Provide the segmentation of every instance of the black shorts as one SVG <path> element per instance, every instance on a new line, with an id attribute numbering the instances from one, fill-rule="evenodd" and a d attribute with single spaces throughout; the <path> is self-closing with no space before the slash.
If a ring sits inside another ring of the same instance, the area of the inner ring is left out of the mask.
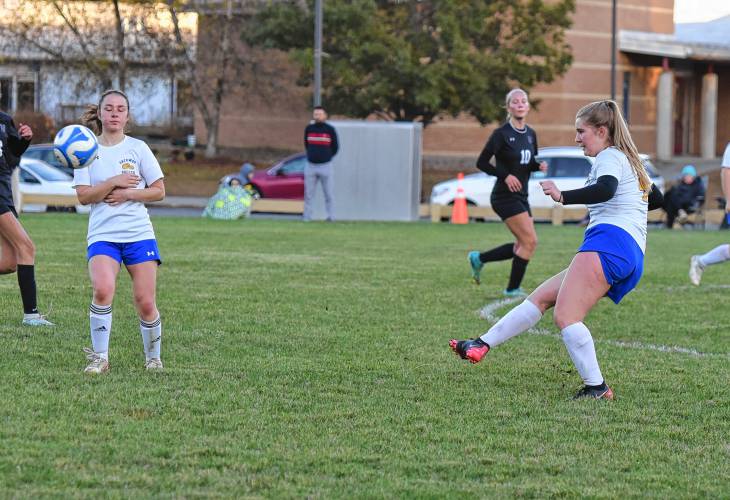
<path id="1" fill-rule="evenodd" d="M 11 212 L 18 219 L 18 215 L 14 206 L 1 203 L 0 204 L 0 215 L 2 215 L 8 212 Z"/>
<path id="2" fill-rule="evenodd" d="M 525 198 L 514 196 L 509 197 L 493 197 L 490 199 L 492 208 L 503 221 L 508 218 L 517 215 L 526 211 L 531 217 L 531 212 L 529 204 Z"/>

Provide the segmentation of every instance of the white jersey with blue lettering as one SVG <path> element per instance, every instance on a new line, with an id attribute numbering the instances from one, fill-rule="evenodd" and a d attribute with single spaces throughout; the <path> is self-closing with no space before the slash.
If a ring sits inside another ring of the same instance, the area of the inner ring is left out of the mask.
<path id="1" fill-rule="evenodd" d="M 95 186 L 118 174 L 131 173 L 140 176 L 142 180 L 135 189 L 144 189 L 164 176 L 159 164 L 153 153 L 145 142 L 125 135 L 121 142 L 113 146 L 99 145 L 97 159 L 88 167 L 74 170 L 74 186 Z M 145 205 L 141 202 L 129 200 L 115 206 L 102 202 L 92 204 L 91 208 L 87 238 L 87 244 L 90 245 L 98 241 L 106 241 L 120 243 L 126 243 L 155 238 L 154 231 Z"/>
<path id="2" fill-rule="evenodd" d="M 609 175 L 619 180 L 616 192 L 612 198 L 606 202 L 587 205 L 590 216 L 590 222 L 587 229 L 600 224 L 610 224 L 621 228 L 631 235 L 643 252 L 645 252 L 646 242 L 648 199 L 648 194 L 640 189 L 639 182 L 625 154 L 612 146 L 601 151 L 597 156 L 588 177 L 586 185 L 594 185 L 599 177 Z"/>

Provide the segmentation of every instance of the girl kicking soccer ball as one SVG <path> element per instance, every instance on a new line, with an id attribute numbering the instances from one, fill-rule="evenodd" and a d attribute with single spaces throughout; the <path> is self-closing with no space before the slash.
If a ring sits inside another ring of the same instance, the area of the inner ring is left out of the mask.
<path id="1" fill-rule="evenodd" d="M 92 205 L 87 238 L 88 246 L 88 266 L 93 289 L 93 297 L 90 309 L 90 324 L 92 349 L 85 349 L 89 363 L 84 372 L 94 374 L 106 373 L 110 368 L 108 350 L 112 321 L 112 303 L 115 292 L 117 275 L 123 263 L 132 279 L 135 306 L 140 319 L 140 327 L 146 359 L 145 366 L 146 370 L 163 370 L 160 354 L 161 342 L 161 319 L 155 301 L 157 268 L 161 261 L 152 225 L 144 203 L 162 200 L 166 194 L 160 165 L 145 142 L 125 135 L 125 128 L 130 118 L 129 100 L 122 91 L 110 90 L 103 93 L 97 106 L 90 106 L 82 118 L 84 124 L 99 135 L 98 157 L 89 167 L 74 170 L 74 183 L 80 203 Z"/>
<path id="2" fill-rule="evenodd" d="M 450 347 L 464 359 L 477 364 L 493 348 L 534 326 L 548 309 L 554 307 L 554 320 L 561 332 L 564 343 L 584 385 L 575 398 L 613 399 L 613 392 L 606 384 L 598 364 L 592 336 L 583 320 L 595 304 L 605 295 L 617 303 L 638 284 L 642 273 L 646 240 L 647 210 L 662 207 L 662 195 L 650 181 L 616 103 L 608 100 L 592 103 L 580 109 L 576 117 L 576 142 L 583 147 L 585 155 L 596 158 L 584 188 L 561 192 L 551 180 L 542 182 L 543 191 L 555 201 L 564 204 L 587 204 L 590 214 L 590 222 L 586 230 L 583 243 L 567 269 L 547 280 L 480 338 L 468 340 L 450 340 Z"/>

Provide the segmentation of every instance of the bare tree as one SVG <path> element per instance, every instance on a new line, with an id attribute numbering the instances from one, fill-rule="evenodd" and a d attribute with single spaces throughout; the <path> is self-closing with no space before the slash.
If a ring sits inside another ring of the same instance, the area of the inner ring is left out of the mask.
<path id="1" fill-rule="evenodd" d="M 67 0 L 40 1 L 32 0 L 19 0 L 11 20 L 0 23 L 0 42 L 4 53 L 15 53 L 19 56 L 60 63 L 67 68 L 77 70 L 81 69 L 91 74 L 102 88 L 110 88 L 116 80 L 120 88 L 124 89 L 127 80 L 128 56 L 125 39 L 126 35 L 125 18 L 118 0 L 103 2 L 82 2 Z M 134 5 L 135 15 L 143 15 L 147 8 L 142 2 Z M 112 37 L 104 36 L 104 31 L 111 29 L 116 34 Z"/>
<path id="2" fill-rule="evenodd" d="M 233 0 L 226 0 L 226 7 L 224 16 L 216 15 L 216 19 L 221 21 L 217 35 L 210 41 L 212 46 L 206 48 L 206 54 L 212 55 L 212 60 L 207 60 L 205 65 L 198 65 L 199 56 L 181 34 L 178 12 L 182 6 L 178 0 L 167 0 L 167 5 L 172 21 L 176 45 L 175 49 L 180 59 L 185 62 L 190 78 L 192 93 L 195 105 L 200 113 L 207 132 L 205 156 L 210 158 L 217 155 L 219 127 L 222 101 L 227 89 L 234 52 L 231 48 L 232 26 L 234 21 L 233 8 Z M 236 68 L 241 69 L 244 64 L 238 64 Z"/>
<path id="3" fill-rule="evenodd" d="M 19 58 L 55 63 L 66 71 L 82 72 L 89 75 L 78 83 L 86 89 L 106 89 L 115 85 L 124 90 L 129 84 L 131 69 L 140 64 L 156 64 L 158 76 L 169 75 L 171 80 L 188 84 L 192 102 L 206 130 L 206 158 L 218 153 L 219 127 L 224 103 L 232 102 L 242 106 L 253 96 L 268 102 L 282 85 L 273 75 L 279 70 L 263 50 L 248 47 L 240 35 L 254 15 L 266 2 L 262 0 L 163 0 L 159 2 L 144 0 L 103 0 L 94 2 L 67 0 L 19 0 L 11 21 L 0 21 L 0 49 L 3 54 L 17 54 Z M 192 22 L 191 13 L 197 13 L 197 23 Z"/>

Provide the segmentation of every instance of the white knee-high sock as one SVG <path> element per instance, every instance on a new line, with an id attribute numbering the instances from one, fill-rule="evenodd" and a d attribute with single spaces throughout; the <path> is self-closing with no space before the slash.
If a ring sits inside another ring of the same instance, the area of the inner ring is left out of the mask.
<path id="1" fill-rule="evenodd" d="M 721 263 L 725 261 L 730 260 L 730 244 L 724 244 L 716 247 L 703 255 L 699 256 L 699 260 L 702 266 L 706 266 Z"/>
<path id="2" fill-rule="evenodd" d="M 93 350 L 103 358 L 108 359 L 108 349 L 112 323 L 112 304 L 103 306 L 97 305 L 92 302 L 89 314 L 92 346 Z"/>
<path id="3" fill-rule="evenodd" d="M 485 342 L 492 348 L 527 330 L 539 322 L 542 316 L 542 313 L 539 308 L 528 300 L 524 300 L 523 302 L 511 310 L 494 325 L 488 332 L 481 336 L 481 340 Z"/>
<path id="4" fill-rule="evenodd" d="M 578 322 L 565 327 L 562 331 L 562 337 L 572 360 L 585 385 L 589 385 L 593 386 L 602 384 L 604 380 L 598 364 L 593 340 L 589 330 L 582 322 Z"/>
<path id="5" fill-rule="evenodd" d="M 161 319 L 159 315 L 155 320 L 148 322 L 140 319 L 140 328 L 145 355 L 147 360 L 154 358 L 160 358 L 161 348 L 161 332 L 162 334 Z"/>

